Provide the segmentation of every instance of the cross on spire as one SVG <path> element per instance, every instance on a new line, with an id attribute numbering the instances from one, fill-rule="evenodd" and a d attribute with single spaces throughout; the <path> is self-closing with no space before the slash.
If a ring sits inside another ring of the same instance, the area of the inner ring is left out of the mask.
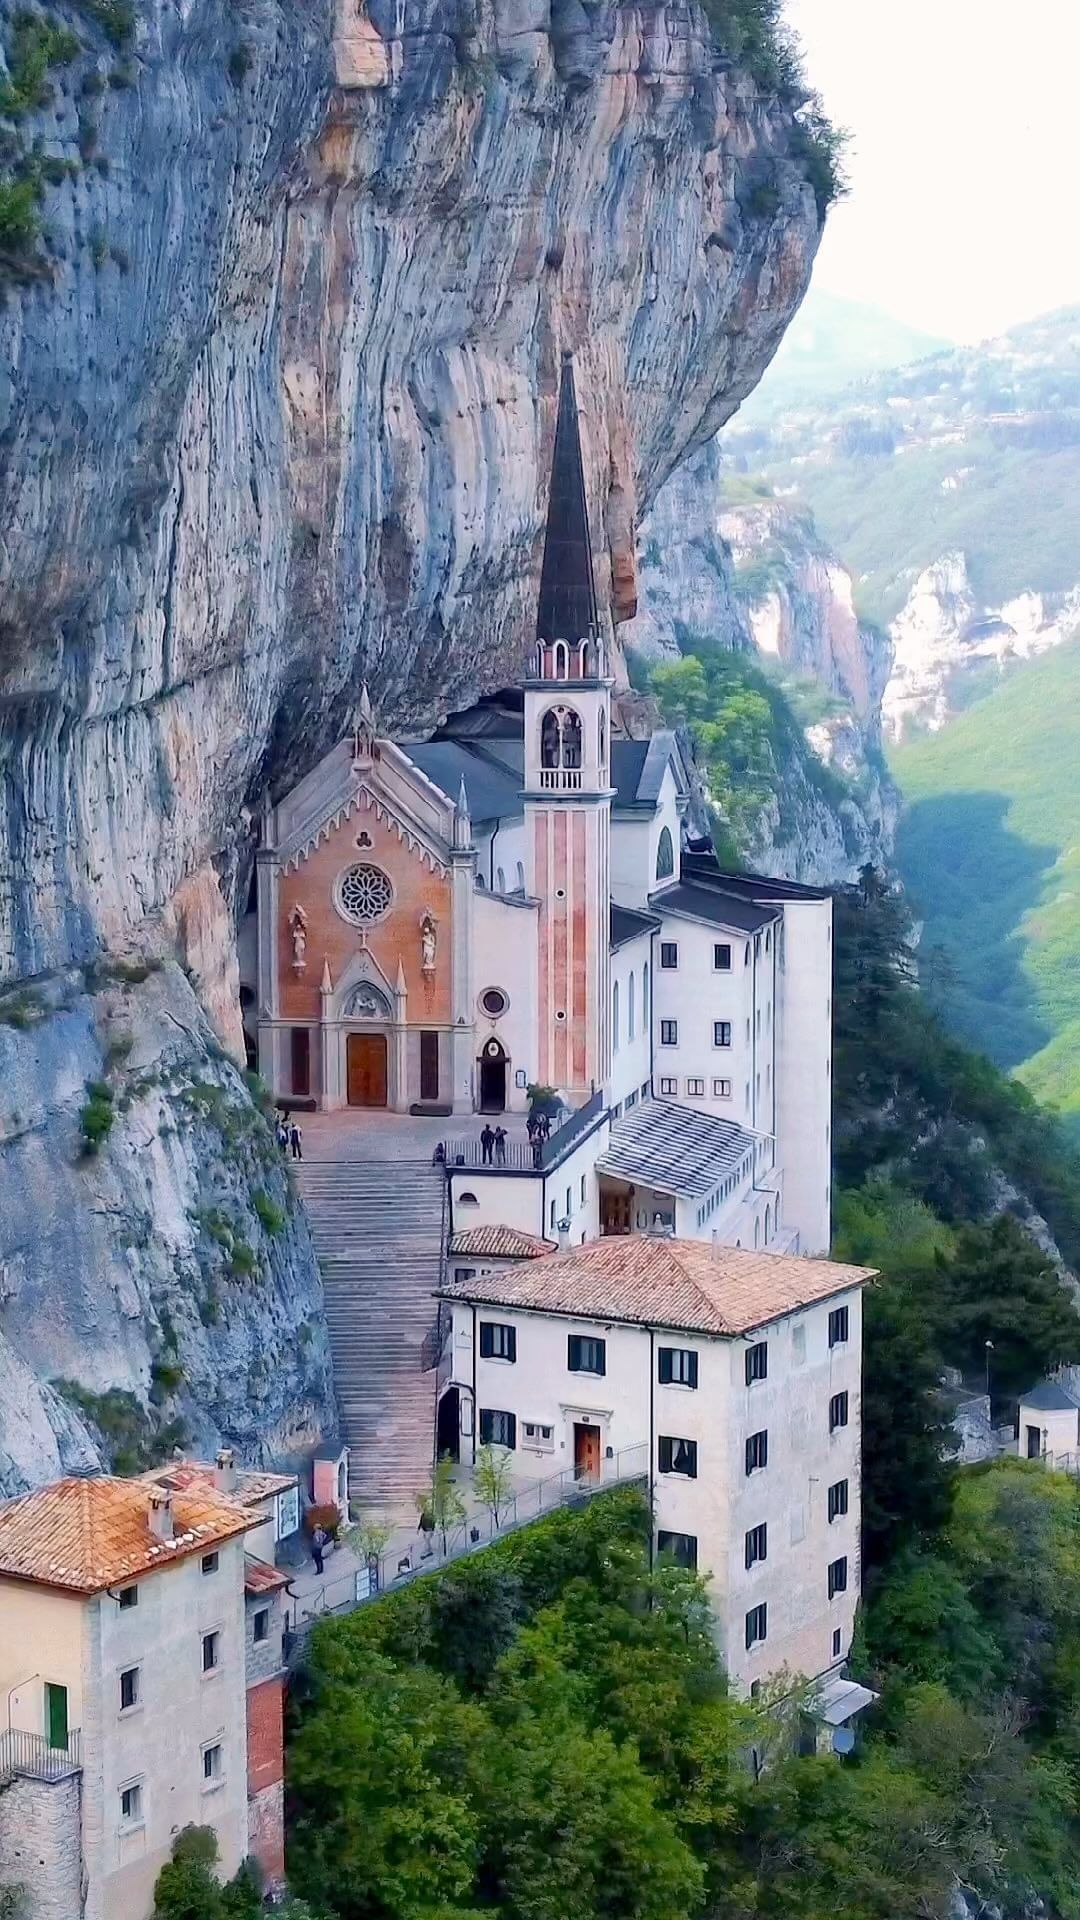
<path id="1" fill-rule="evenodd" d="M 598 636 L 599 629 L 572 359 L 568 352 L 563 358 L 537 621 L 537 637 L 540 642 L 579 641 Z"/>

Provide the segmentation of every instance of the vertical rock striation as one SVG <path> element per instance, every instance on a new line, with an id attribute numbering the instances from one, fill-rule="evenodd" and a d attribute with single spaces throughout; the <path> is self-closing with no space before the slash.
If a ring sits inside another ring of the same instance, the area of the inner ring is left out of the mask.
<path id="1" fill-rule="evenodd" d="M 0 1133 L 0 1269 L 9 1276 L 0 1311 L 12 1367 L 79 1386 L 37 1389 L 31 1423 L 17 1434 L 0 1400 L 0 1480 L 13 1485 L 114 1445 L 103 1419 L 150 1447 L 175 1417 L 202 1445 L 225 1433 L 247 1449 L 292 1451 L 333 1418 L 317 1272 L 301 1222 L 269 1235 L 251 1213 L 264 1146 L 240 1121 L 247 1097 L 179 975 L 147 982 L 124 1013 L 142 1076 L 113 1090 L 128 1103 L 90 1162 L 77 1158 L 86 1083 L 108 1076 L 97 1007 L 72 973 L 115 955 L 177 954 L 225 1046 L 238 1052 L 234 938 L 260 808 L 341 735 L 366 677 L 383 723 L 418 725 L 519 673 L 532 614 L 560 353 L 575 352 L 600 589 L 620 619 L 635 610 L 637 519 L 688 450 L 708 440 L 759 378 L 805 288 L 821 222 L 789 106 L 764 92 L 716 49 L 697 5 L 513 0 L 134 0 L 135 32 L 121 59 L 81 0 L 54 0 L 84 51 L 56 70 L 25 131 L 66 172 L 46 190 L 50 275 L 8 282 L 0 317 L 0 982 L 37 981 L 30 1023 L 0 1024 L 16 1099 Z M 214 1320 L 207 1268 L 259 1235 L 261 1290 L 230 1269 L 223 1317 Z M 17 0 L 0 0 L 7 39 Z"/>

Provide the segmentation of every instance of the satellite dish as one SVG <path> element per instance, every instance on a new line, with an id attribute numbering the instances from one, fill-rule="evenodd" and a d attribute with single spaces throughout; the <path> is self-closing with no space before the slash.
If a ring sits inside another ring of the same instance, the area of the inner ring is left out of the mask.
<path id="1" fill-rule="evenodd" d="M 840 1726 L 833 1732 L 832 1743 L 834 1751 L 839 1754 L 848 1754 L 853 1751 L 855 1744 L 855 1736 L 851 1729 L 845 1726 Z"/>

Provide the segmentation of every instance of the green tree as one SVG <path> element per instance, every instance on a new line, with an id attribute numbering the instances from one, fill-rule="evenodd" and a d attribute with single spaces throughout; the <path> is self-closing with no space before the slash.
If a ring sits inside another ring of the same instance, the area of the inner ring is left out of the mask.
<path id="1" fill-rule="evenodd" d="M 962 1700 L 977 1701 L 1005 1678 L 1001 1649 L 983 1623 L 957 1568 L 939 1554 L 908 1548 L 897 1557 L 868 1602 L 861 1627 L 866 1655 L 879 1677 L 892 1671 L 906 1682 L 927 1681 L 942 1684 Z"/>
<path id="2" fill-rule="evenodd" d="M 316 1904 L 324 1901 L 344 1920 L 406 1920 L 466 1898 L 472 1889 L 479 1854 L 478 1819 L 464 1785 L 469 1757 L 484 1732 L 479 1710 L 464 1703 L 451 1683 L 423 1667 L 397 1669 L 388 1659 L 372 1654 L 366 1659 L 360 1684 L 323 1686 L 290 1747 L 289 1782 L 295 1806 L 289 1868 L 299 1893 Z"/>
<path id="3" fill-rule="evenodd" d="M 447 1549 L 449 1532 L 465 1522 L 467 1510 L 454 1478 L 454 1462 L 445 1455 L 434 1464 L 428 1486 L 417 1498 L 417 1505 L 421 1518 L 421 1526 L 439 1532 L 444 1553 Z"/>
<path id="4" fill-rule="evenodd" d="M 656 1805 L 655 1790 L 630 1745 L 620 1746 L 604 1731 L 591 1732 L 571 1721 L 552 1727 L 527 1712 L 514 1720 L 510 1735 L 491 1739 L 474 1761 L 478 1805 L 483 1811 L 483 1858 L 480 1883 L 509 1920 L 681 1920 L 700 1911 L 704 1873 L 669 1816 Z"/>
<path id="5" fill-rule="evenodd" d="M 512 1457 L 508 1449 L 487 1444 L 478 1449 L 473 1470 L 473 1488 L 477 1498 L 490 1513 L 493 1525 L 497 1529 L 510 1507 L 514 1493 Z"/>
<path id="6" fill-rule="evenodd" d="M 974 1224 L 963 1227 L 956 1236 L 954 1254 L 943 1263 L 942 1280 L 927 1305 L 936 1310 L 937 1331 L 942 1350 L 970 1376 L 978 1377 L 984 1363 L 985 1341 L 993 1342 L 992 1374 L 996 1392 L 1014 1396 L 1060 1364 L 1080 1360 L 1080 1316 L 1056 1269 L 1022 1226 L 1007 1213 L 988 1225 Z"/>

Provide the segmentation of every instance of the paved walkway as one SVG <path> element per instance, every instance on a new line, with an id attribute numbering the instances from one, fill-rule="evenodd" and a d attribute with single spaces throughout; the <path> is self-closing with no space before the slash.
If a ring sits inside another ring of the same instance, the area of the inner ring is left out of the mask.
<path id="1" fill-rule="evenodd" d="M 388 1161 L 422 1161 L 431 1166 L 436 1146 L 443 1140 L 462 1138 L 478 1140 L 489 1116 L 469 1114 L 434 1118 L 395 1113 L 388 1110 L 344 1109 L 333 1114 L 315 1113 L 296 1115 L 303 1132 L 304 1159 L 335 1162 Z M 503 1125 L 510 1139 L 526 1142 L 525 1115 L 507 1114 L 491 1117 L 491 1125 Z"/>

